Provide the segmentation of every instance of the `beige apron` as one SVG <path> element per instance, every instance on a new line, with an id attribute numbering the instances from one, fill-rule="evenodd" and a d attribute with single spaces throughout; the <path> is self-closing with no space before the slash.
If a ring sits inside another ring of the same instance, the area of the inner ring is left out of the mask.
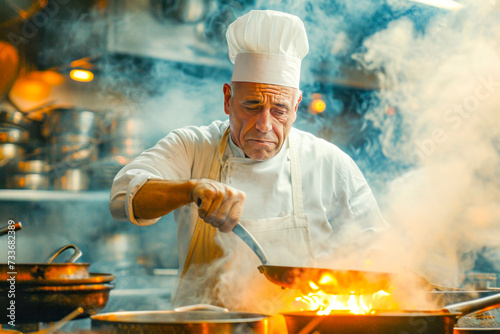
<path id="1" fill-rule="evenodd" d="M 293 213 L 287 216 L 262 219 L 243 219 L 239 222 L 251 232 L 262 246 L 268 258 L 268 264 L 279 265 L 302 265 L 311 259 L 312 255 L 308 218 L 303 211 L 303 201 L 299 158 L 293 136 L 289 136 Z M 222 240 L 239 239 L 231 233 L 222 233 L 199 218 L 196 224 L 184 267 L 174 301 L 174 306 L 202 303 L 207 303 L 224 306 L 224 302 L 219 300 L 216 287 L 221 276 L 227 268 L 231 255 L 231 251 L 224 253 L 218 243 Z M 214 180 L 221 181 L 221 165 L 237 164 L 239 168 L 231 169 L 231 179 L 250 176 L 252 165 L 249 159 L 231 157 L 223 163 L 223 157 L 229 137 L 229 130 L 228 128 L 221 138 L 218 154 L 212 161 L 209 178 Z M 256 262 L 257 257 L 244 245 L 236 254 L 239 262 L 245 261 L 249 258 Z M 257 270 L 257 263 L 251 262 L 252 273 L 262 276 Z M 275 245 L 284 245 L 284 248 L 280 248 Z"/>

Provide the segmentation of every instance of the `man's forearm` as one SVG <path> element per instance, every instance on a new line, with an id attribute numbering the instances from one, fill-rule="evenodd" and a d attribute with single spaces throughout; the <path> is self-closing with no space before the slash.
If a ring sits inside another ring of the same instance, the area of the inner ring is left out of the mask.
<path id="1" fill-rule="evenodd" d="M 192 202 L 191 193 L 196 183 L 190 180 L 186 181 L 154 180 L 148 180 L 141 188 L 133 198 L 133 210 L 136 218 L 147 219 L 152 219 L 161 217 L 176 209 Z"/>

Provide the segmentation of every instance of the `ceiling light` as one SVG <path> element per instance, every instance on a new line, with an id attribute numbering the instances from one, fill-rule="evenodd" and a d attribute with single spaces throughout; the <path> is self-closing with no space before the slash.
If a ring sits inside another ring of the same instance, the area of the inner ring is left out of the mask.
<path id="1" fill-rule="evenodd" d="M 73 69 L 72 71 L 71 69 L 70 76 L 72 80 L 83 82 L 89 82 L 93 80 L 94 76 L 94 75 L 91 71 L 79 69 Z"/>

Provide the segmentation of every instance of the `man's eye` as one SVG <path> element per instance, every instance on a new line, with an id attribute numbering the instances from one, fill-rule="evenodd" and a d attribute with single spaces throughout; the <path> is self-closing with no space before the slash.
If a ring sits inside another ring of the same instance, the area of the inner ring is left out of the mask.
<path id="1" fill-rule="evenodd" d="M 246 106 L 245 108 L 248 110 L 257 110 L 258 108 L 259 107 L 251 106 Z"/>

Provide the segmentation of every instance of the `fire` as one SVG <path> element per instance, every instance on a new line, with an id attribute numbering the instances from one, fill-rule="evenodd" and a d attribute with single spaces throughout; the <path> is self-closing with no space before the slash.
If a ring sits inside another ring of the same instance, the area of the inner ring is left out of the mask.
<path id="1" fill-rule="evenodd" d="M 325 274 L 317 283 L 310 281 L 309 284 L 310 288 L 314 291 L 307 294 L 296 298 L 296 300 L 304 305 L 302 310 L 310 310 L 317 311 L 317 315 L 328 315 L 333 312 L 340 311 L 358 315 L 365 314 L 373 314 L 380 310 L 393 310 L 399 308 L 397 304 L 393 299 L 391 293 L 382 290 L 369 294 L 362 294 L 352 291 L 348 294 L 341 295 L 335 294 L 330 294 L 320 289 L 317 285 L 322 286 L 329 284 L 336 284 L 336 278 Z"/>

